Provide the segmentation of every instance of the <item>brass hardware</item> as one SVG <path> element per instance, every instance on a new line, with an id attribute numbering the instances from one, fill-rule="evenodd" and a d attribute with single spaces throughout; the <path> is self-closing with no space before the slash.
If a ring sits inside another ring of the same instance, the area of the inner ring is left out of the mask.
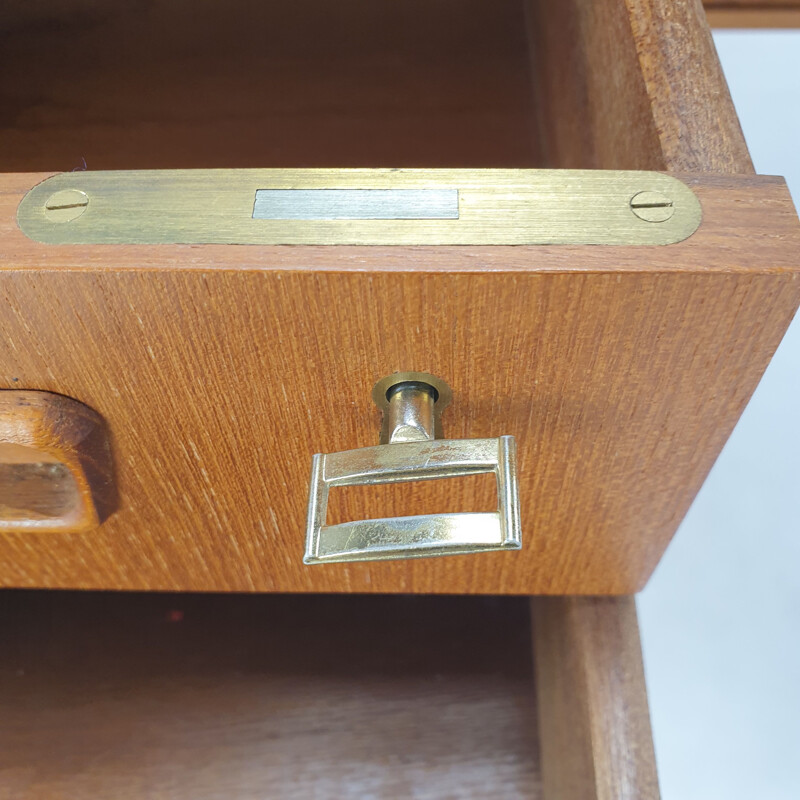
<path id="1" fill-rule="evenodd" d="M 22 199 L 17 216 L 20 229 L 33 240 L 50 244 L 174 244 L 535 245 L 540 244 L 663 245 L 686 240 L 701 223 L 701 207 L 692 190 L 678 179 L 661 173 L 638 171 L 484 169 L 247 169 L 243 170 L 184 170 L 63 173 L 44 180 Z M 647 203 L 648 196 L 667 200 Z M 57 199 L 72 196 L 73 203 Z"/>
<path id="2" fill-rule="evenodd" d="M 424 373 L 397 373 L 378 382 L 373 390 L 373 397 L 385 413 L 380 445 L 335 453 L 313 455 L 309 496 L 305 564 L 312 564 L 452 555 L 521 548 L 521 536 L 514 436 L 502 436 L 496 439 L 448 440 L 435 438 L 442 408 L 450 401 L 450 389 L 442 380 Z M 460 513 L 360 520 L 329 526 L 326 522 L 328 489 L 338 486 L 367 485 L 462 476 L 495 472 L 498 494 L 498 511 L 485 513 Z"/>
<path id="3" fill-rule="evenodd" d="M 51 222 L 60 223 L 69 222 L 81 216 L 88 206 L 89 199 L 85 192 L 75 189 L 63 189 L 50 196 L 46 201 L 44 207 L 44 217 Z"/>
<path id="4" fill-rule="evenodd" d="M 636 216 L 644 221 L 653 222 L 664 222 L 670 219 L 675 212 L 673 201 L 660 192 L 654 191 L 641 191 L 632 198 L 630 203 L 631 209 Z"/>
<path id="5" fill-rule="evenodd" d="M 444 381 L 428 373 L 406 372 L 396 372 L 378 381 L 372 389 L 372 400 L 383 413 L 383 422 L 381 431 L 380 444 L 427 439 L 443 438 L 441 423 L 441 415 L 452 399 L 451 389 Z M 423 392 L 432 398 L 430 413 L 427 408 L 429 402 L 422 394 L 412 394 L 414 390 Z M 430 428 L 430 421 L 421 423 L 420 416 L 428 417 L 432 414 L 433 429 Z M 418 409 L 417 397 L 424 408 Z M 420 430 L 420 434 L 415 436 L 414 429 Z M 424 428 L 425 434 L 421 433 Z"/>

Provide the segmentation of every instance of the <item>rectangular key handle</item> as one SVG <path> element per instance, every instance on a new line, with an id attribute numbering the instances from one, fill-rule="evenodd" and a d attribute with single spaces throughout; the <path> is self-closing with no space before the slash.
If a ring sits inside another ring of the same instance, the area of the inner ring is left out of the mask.
<path id="1" fill-rule="evenodd" d="M 308 564 L 409 558 L 471 553 L 521 548 L 521 539 L 515 441 L 512 435 L 492 439 L 408 441 L 328 454 L 318 454 L 313 457 L 304 563 Z M 495 474 L 497 482 L 498 508 L 497 512 L 439 514 L 362 520 L 329 526 L 325 524 L 329 488 L 337 486 L 370 485 L 398 482 L 456 477 L 491 472 Z"/>

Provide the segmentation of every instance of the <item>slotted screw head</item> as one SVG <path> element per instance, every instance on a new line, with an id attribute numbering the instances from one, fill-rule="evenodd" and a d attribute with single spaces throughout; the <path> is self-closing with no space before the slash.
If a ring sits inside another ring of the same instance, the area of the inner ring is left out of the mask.
<path id="1" fill-rule="evenodd" d="M 65 189 L 57 192 L 50 196 L 45 203 L 44 210 L 45 217 L 50 221 L 60 223 L 72 221 L 84 213 L 89 203 L 89 197 L 85 192 L 75 189 Z"/>
<path id="2" fill-rule="evenodd" d="M 675 210 L 671 199 L 659 192 L 647 190 L 638 193 L 630 200 L 630 205 L 631 209 L 636 216 L 644 221 L 653 222 L 663 222 L 669 219 L 673 216 Z"/>

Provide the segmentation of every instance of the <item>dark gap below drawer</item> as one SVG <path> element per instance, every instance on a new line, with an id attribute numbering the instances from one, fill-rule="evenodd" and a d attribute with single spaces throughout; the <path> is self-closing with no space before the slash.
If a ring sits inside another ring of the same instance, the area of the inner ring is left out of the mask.
<path id="1" fill-rule="evenodd" d="M 528 599 L 484 597 L 207 595 L 14 591 L 0 592 L 0 790 L 25 800 L 64 795 L 76 800 L 101 797 L 130 798 L 294 797 L 538 798 L 540 786 Z"/>

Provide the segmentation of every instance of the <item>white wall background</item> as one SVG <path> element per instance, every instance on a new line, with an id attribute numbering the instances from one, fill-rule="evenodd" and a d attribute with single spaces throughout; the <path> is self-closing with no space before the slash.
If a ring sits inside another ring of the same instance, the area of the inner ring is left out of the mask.
<path id="1" fill-rule="evenodd" d="M 726 447 L 638 603 L 656 749 L 663 800 L 800 800 L 800 317 L 794 321 Z M 796 204 L 800 204 L 800 31 L 717 31 L 714 38 L 757 172 L 786 176 Z"/>

